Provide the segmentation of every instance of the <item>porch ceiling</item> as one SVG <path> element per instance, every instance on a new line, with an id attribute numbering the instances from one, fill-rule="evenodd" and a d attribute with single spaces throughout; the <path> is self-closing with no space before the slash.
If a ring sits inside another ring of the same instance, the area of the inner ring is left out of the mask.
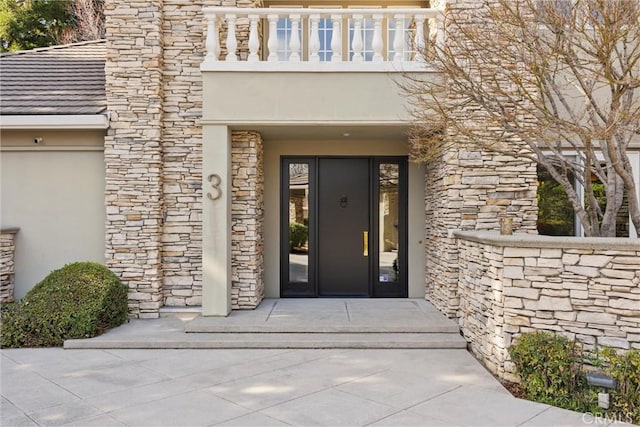
<path id="1" fill-rule="evenodd" d="M 320 124 L 298 125 L 266 125 L 262 124 L 240 125 L 230 126 L 234 130 L 251 130 L 259 132 L 262 136 L 264 140 L 333 140 L 356 141 L 387 140 L 399 140 L 406 141 L 409 128 L 408 123 L 396 124 L 379 124 L 374 123 L 366 125 L 356 124 Z"/>

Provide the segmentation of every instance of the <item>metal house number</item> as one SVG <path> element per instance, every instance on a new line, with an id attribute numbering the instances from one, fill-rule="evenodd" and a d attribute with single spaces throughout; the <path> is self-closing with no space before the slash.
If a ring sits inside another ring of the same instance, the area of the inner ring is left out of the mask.
<path id="1" fill-rule="evenodd" d="M 217 174 L 212 174 L 208 175 L 207 180 L 211 183 L 211 187 L 214 191 L 216 195 L 212 195 L 209 191 L 207 194 L 207 196 L 210 200 L 215 201 L 219 199 L 222 195 L 222 189 L 220 188 L 221 182 L 221 177 Z"/>

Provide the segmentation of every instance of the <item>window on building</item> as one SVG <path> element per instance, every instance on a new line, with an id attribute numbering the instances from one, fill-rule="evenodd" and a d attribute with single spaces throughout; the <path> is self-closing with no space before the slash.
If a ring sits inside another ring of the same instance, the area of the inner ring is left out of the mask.
<path id="1" fill-rule="evenodd" d="M 538 165 L 538 186 L 537 190 L 538 210 L 538 220 L 537 225 L 538 233 L 542 235 L 571 236 L 582 235 L 582 230 L 579 221 L 571 204 L 562 186 L 542 167 Z M 616 215 L 616 237 L 630 237 L 630 223 L 628 197 L 625 191 L 621 207 Z M 604 212 L 606 205 L 605 185 L 593 174 L 591 180 L 595 196 L 602 211 Z M 571 174 L 568 178 L 575 183 L 575 189 L 581 188 Z M 588 200 L 583 196 L 583 198 L 588 207 Z"/>
<path id="2" fill-rule="evenodd" d="M 576 232 L 575 224 L 576 220 L 574 210 L 563 188 L 551 175 L 547 170 L 538 165 L 538 185 L 537 189 L 538 209 L 538 220 L 537 225 L 538 233 L 543 235 L 566 236 L 574 236 Z M 568 178 L 573 181 L 575 179 L 571 176 Z"/>

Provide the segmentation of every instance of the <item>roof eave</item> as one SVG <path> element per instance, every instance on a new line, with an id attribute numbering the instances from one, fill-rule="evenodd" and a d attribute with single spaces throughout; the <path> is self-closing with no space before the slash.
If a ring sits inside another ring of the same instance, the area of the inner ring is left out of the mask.
<path id="1" fill-rule="evenodd" d="M 81 115 L 0 115 L 0 129 L 17 129 L 15 130 L 24 129 L 107 129 L 109 126 L 109 121 L 106 114 L 85 114 Z"/>

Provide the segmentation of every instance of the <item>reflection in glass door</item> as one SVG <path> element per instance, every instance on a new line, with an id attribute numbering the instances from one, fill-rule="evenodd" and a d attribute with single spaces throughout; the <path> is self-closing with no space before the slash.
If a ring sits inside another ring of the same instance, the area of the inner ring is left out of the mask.
<path id="1" fill-rule="evenodd" d="M 309 165 L 305 163 L 289 163 L 289 227 L 289 280 L 294 282 L 305 283 L 309 281 L 309 229 L 308 225 L 309 201 Z"/>
<path id="2" fill-rule="evenodd" d="M 374 202 L 377 213 L 374 226 L 377 230 L 377 238 L 375 244 L 377 248 L 374 269 L 373 297 L 407 297 L 406 229 L 407 208 L 406 159 L 400 158 L 377 158 L 374 162 Z"/>
<path id="3" fill-rule="evenodd" d="M 379 205 L 378 209 L 379 213 L 379 279 L 380 283 L 399 282 L 398 249 L 399 203 L 399 164 L 384 163 L 379 165 Z"/>
<path id="4" fill-rule="evenodd" d="M 311 191 L 310 183 L 312 174 L 316 165 L 310 160 L 284 160 L 282 174 L 284 188 L 282 204 L 282 226 L 287 234 L 286 245 L 287 257 L 283 257 L 282 274 L 286 275 L 282 293 L 288 296 L 314 296 L 315 290 L 310 258 L 314 252 L 311 246 L 313 240 L 310 225 L 313 214 L 314 196 Z"/>

